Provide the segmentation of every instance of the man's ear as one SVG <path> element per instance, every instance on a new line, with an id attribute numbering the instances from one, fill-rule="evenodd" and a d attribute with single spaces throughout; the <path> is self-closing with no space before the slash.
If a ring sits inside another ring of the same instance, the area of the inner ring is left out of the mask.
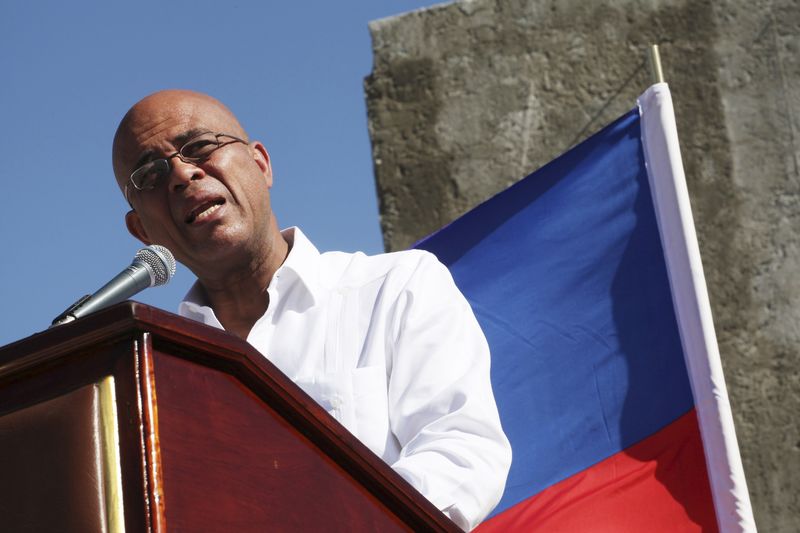
<path id="1" fill-rule="evenodd" d="M 272 188 L 273 180 L 270 157 L 264 145 L 260 141 L 255 141 L 250 144 L 253 149 L 253 156 L 262 173 L 267 181 L 268 188 Z"/>
<path id="2" fill-rule="evenodd" d="M 129 210 L 125 216 L 125 220 L 127 228 L 130 234 L 146 245 L 152 244 L 152 242 L 150 241 L 138 215 L 134 210 Z"/>

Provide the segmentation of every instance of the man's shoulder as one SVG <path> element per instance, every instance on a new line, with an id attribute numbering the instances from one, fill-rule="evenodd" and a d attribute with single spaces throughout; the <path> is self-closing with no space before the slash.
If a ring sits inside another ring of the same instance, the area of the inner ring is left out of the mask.
<path id="1" fill-rule="evenodd" d="M 326 252 L 321 254 L 322 270 L 325 274 L 327 286 L 353 287 L 380 282 L 403 283 L 429 269 L 446 269 L 432 253 L 422 250 L 406 250 L 404 251 L 367 255 L 361 252 L 350 253 L 342 252 Z"/>

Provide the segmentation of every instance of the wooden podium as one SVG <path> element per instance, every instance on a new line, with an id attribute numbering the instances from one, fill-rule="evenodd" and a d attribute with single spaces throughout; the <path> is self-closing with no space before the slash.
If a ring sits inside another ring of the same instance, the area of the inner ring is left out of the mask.
<path id="1" fill-rule="evenodd" d="M 127 302 L 81 320 L 31 336 L 0 349 L 0 527 L 3 531 L 154 532 L 377 531 L 455 531 L 459 529 L 247 343 L 220 331 L 138 303 Z"/>

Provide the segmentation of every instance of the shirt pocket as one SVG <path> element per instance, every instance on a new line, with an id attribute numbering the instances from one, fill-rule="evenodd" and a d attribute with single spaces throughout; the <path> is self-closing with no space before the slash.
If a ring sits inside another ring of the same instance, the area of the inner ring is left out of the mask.
<path id="1" fill-rule="evenodd" d="M 341 372 L 326 374 L 313 378 L 297 379 L 296 383 L 322 407 L 377 455 L 382 456 L 386 449 L 389 438 L 388 396 L 385 369 L 380 366 L 368 366 Z"/>
<path id="2" fill-rule="evenodd" d="M 298 378 L 294 381 L 324 409 L 339 422 L 353 433 L 354 427 L 354 414 L 353 409 L 349 407 L 352 403 L 352 390 L 350 376 L 345 377 L 332 373 L 306 378 Z"/>
<path id="3" fill-rule="evenodd" d="M 379 366 L 368 366 L 351 370 L 353 398 L 352 404 L 356 430 L 354 432 L 359 439 L 377 455 L 382 456 L 386 450 L 389 434 L 388 398 L 386 374 L 384 368 Z"/>

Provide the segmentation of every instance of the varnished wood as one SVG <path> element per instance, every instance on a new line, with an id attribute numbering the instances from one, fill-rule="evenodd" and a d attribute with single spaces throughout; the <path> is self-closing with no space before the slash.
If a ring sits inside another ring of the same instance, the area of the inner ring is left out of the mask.
<path id="1" fill-rule="evenodd" d="M 130 486 L 142 486 L 141 471 L 141 447 L 136 444 L 141 420 L 138 404 L 133 398 L 138 387 L 132 367 L 133 352 L 131 342 L 133 321 L 129 321 L 126 329 L 119 324 L 108 324 L 100 327 L 105 336 L 98 336 L 90 324 L 78 324 L 69 332 L 49 331 L 0 349 L 0 417 L 20 415 L 27 407 L 36 406 L 70 396 L 73 392 L 94 385 L 109 376 L 115 377 L 120 440 L 120 464 L 123 477 Z M 146 499 L 142 492 L 135 490 L 124 490 L 125 526 L 128 531 L 147 531 L 145 515 Z M 18 487 L 18 494 L 27 494 L 30 499 L 48 499 L 45 492 L 36 492 L 35 487 L 28 487 L 27 493 Z M 48 454 L 48 458 L 63 458 L 66 465 L 78 470 L 82 469 L 78 461 L 65 459 L 57 454 Z M 87 437 L 86 447 L 94 446 L 93 439 Z M 87 528 L 78 528 L 82 531 L 93 531 Z"/>
<path id="2" fill-rule="evenodd" d="M 160 436 L 158 421 L 158 404 L 156 390 L 156 382 L 150 332 L 141 336 L 141 346 L 138 364 L 141 378 L 143 427 L 145 439 L 145 448 L 146 472 L 148 480 L 148 498 L 151 503 L 150 510 L 153 529 L 154 533 L 164 533 L 166 529 L 164 490 L 161 455 Z"/>
<path id="3" fill-rule="evenodd" d="M 137 303 L 126 302 L 97 314 L 33 336 L 0 349 L 0 395 L 19 399 L 9 404 L 0 404 L 0 415 L 23 405 L 63 393 L 85 381 L 87 375 L 101 376 L 109 372 L 115 376 L 120 425 L 120 457 L 126 487 L 124 492 L 125 524 L 128 531 L 165 531 L 171 515 L 170 480 L 178 479 L 169 472 L 169 462 L 174 460 L 173 449 L 163 441 L 167 434 L 164 420 L 174 414 L 167 415 L 164 402 L 159 366 L 194 365 L 206 373 L 223 376 L 230 393 L 255 411 L 269 411 L 273 420 L 254 432 L 261 434 L 274 422 L 298 439 L 298 445 L 316 453 L 329 471 L 350 479 L 358 494 L 386 513 L 391 522 L 415 531 L 459 531 L 451 522 L 247 343 L 225 333 Z M 158 455 L 169 449 L 170 459 Z M 284 459 L 276 454 L 279 467 Z"/>
<path id="4" fill-rule="evenodd" d="M 253 394 L 236 379 L 224 373 L 190 361 L 156 353 L 155 364 L 160 403 L 161 439 L 168 523 L 180 531 L 236 531 L 240 533 L 270 531 L 320 531 L 348 533 L 352 531 L 407 531 L 401 521 L 340 467 L 291 426 L 266 403 Z"/>
<path id="5" fill-rule="evenodd" d="M 143 333 L 134 330 L 129 337 L 120 342 L 125 352 L 117 357 L 114 369 L 119 427 L 119 439 L 123 486 L 123 497 L 126 531 L 135 531 L 152 532 L 152 520 L 151 505 L 148 488 L 150 484 L 146 462 L 147 453 L 144 432 L 143 400 L 141 390 L 140 354 L 143 343 Z"/>
<path id="6" fill-rule="evenodd" d="M 99 448 L 85 445 L 97 438 L 97 387 L 93 384 L 88 384 L 62 395 L 24 408 L 0 417 L 0 508 L 0 528 L 4 531 L 47 531 L 80 532 L 102 530 L 106 522 L 105 509 L 102 504 L 104 492 L 99 482 L 101 458 Z"/>

